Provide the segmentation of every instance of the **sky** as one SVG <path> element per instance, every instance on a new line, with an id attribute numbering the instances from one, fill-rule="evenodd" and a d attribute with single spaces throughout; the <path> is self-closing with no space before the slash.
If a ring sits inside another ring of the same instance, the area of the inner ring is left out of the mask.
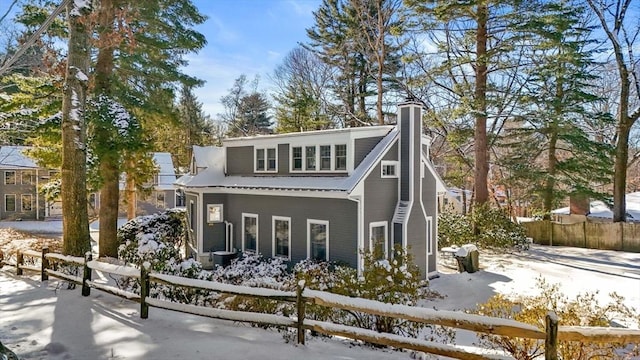
<path id="1" fill-rule="evenodd" d="M 222 113 L 221 97 L 225 95 L 232 86 L 235 79 L 244 73 L 250 81 L 257 75 L 260 77 L 259 88 L 269 89 L 269 76 L 286 55 L 299 43 L 307 40 L 306 29 L 313 25 L 313 11 L 319 7 L 321 0 L 193 0 L 193 2 L 208 19 L 204 24 L 195 28 L 207 38 L 207 45 L 199 53 L 187 55 L 189 66 L 185 69 L 186 73 L 206 81 L 204 86 L 195 90 L 198 100 L 203 103 L 203 111 L 215 118 L 216 113 Z"/>

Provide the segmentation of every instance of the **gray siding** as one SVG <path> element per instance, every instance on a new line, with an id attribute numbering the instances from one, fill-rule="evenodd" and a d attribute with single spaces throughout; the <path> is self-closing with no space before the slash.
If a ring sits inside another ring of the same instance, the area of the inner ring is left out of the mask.
<path id="1" fill-rule="evenodd" d="M 368 250 L 370 235 L 369 226 L 371 222 L 388 221 L 388 231 L 387 236 L 389 253 L 393 250 L 392 238 L 392 220 L 398 199 L 398 178 L 381 178 L 381 165 L 379 162 L 366 179 L 364 183 L 364 231 L 363 238 L 365 242 L 364 246 Z M 382 159 L 383 160 L 397 160 L 397 142 Z"/>
<path id="2" fill-rule="evenodd" d="M 424 171 L 425 175 L 423 182 L 422 201 L 424 205 L 427 216 L 432 216 L 432 224 L 431 233 L 432 245 L 431 243 L 432 254 L 428 256 L 428 273 L 436 271 L 437 235 L 437 198 L 436 179 L 428 169 L 423 165 L 425 167 Z"/>
<path id="3" fill-rule="evenodd" d="M 252 146 L 244 146 L 242 147 L 229 147 L 226 149 L 227 165 L 227 174 L 231 176 L 236 175 L 253 175 L 254 173 L 253 169 L 254 163 L 254 150 Z"/>
<path id="4" fill-rule="evenodd" d="M 348 264 L 354 268 L 357 264 L 357 203 L 343 199 L 331 199 L 256 195 L 234 194 L 221 195 L 207 194 L 202 208 L 206 209 L 206 203 L 224 203 L 224 219 L 232 223 L 234 227 L 234 247 L 239 250 L 242 248 L 242 213 L 258 214 L 258 242 L 259 252 L 268 257 L 272 257 L 272 216 L 291 217 L 291 259 L 294 263 L 307 258 L 307 219 L 325 220 L 329 222 L 329 260 Z M 204 235 L 205 251 L 208 244 L 215 250 L 224 250 L 224 227 L 219 230 L 216 226 L 210 227 L 205 224 Z"/>
<path id="5" fill-rule="evenodd" d="M 136 209 L 136 216 L 146 215 L 158 213 L 174 207 L 176 198 L 175 190 L 161 190 L 157 191 L 155 190 L 146 196 L 137 198 Z M 119 212 L 119 216 L 124 216 L 125 218 L 127 214 L 126 191 L 120 191 Z M 161 193 L 164 195 L 164 206 L 158 202 L 158 194 Z"/>
<path id="6" fill-rule="evenodd" d="M 410 165 L 413 169 L 413 204 L 407 225 L 407 246 L 410 247 L 415 262 L 418 266 L 424 278 L 427 278 L 428 273 L 427 268 L 427 242 L 426 244 L 427 237 L 426 233 L 427 227 L 426 219 L 421 204 L 421 170 L 423 165 L 421 159 L 421 115 L 421 108 L 412 106 L 411 110 L 414 111 L 413 118 L 416 125 L 415 131 L 410 134 L 414 142 L 414 148 L 410 150 L 413 154 L 413 161 Z"/>
<path id="7" fill-rule="evenodd" d="M 382 139 L 384 137 L 368 137 L 370 138 L 355 139 L 354 144 L 354 168 L 356 168 L 361 162 Z"/>
<path id="8" fill-rule="evenodd" d="M 203 201 L 201 210 L 202 214 L 200 220 L 203 225 L 203 252 L 206 253 L 212 251 L 225 250 L 226 234 L 225 226 L 224 222 L 207 224 L 207 204 L 223 204 L 223 219 L 227 220 L 227 213 L 228 209 L 226 205 L 228 198 L 226 194 L 203 194 Z"/>
<path id="9" fill-rule="evenodd" d="M 289 144 L 278 144 L 278 175 L 289 175 L 289 148 Z"/>
<path id="10" fill-rule="evenodd" d="M 193 246 L 197 248 L 197 240 L 199 235 L 197 218 L 195 216 L 192 212 L 194 209 L 196 212 L 199 205 L 198 202 L 198 197 L 194 194 L 189 193 L 185 193 L 185 203 L 187 211 L 188 228 L 191 232 L 191 238 L 193 241 Z M 191 205 L 193 201 L 193 206 Z"/>
<path id="11" fill-rule="evenodd" d="M 44 219 L 44 215 L 45 201 L 42 196 L 38 196 L 35 184 L 22 184 L 22 170 L 6 170 L 0 171 L 0 219 L 15 220 L 17 219 L 26 220 Z M 15 211 L 6 211 L 6 204 L 5 195 L 15 195 Z M 22 195 L 31 195 L 31 211 L 22 211 Z M 11 171 L 16 173 L 16 184 L 4 184 L 5 180 L 5 171 Z M 31 173 L 35 176 L 36 173 L 34 169 Z M 37 176 L 42 176 L 40 171 Z M 42 179 L 40 183 L 44 182 Z"/>
<path id="12" fill-rule="evenodd" d="M 401 110 L 400 123 L 401 121 L 400 138 L 400 177 L 401 181 L 400 196 L 401 200 L 406 201 L 410 201 L 410 190 L 409 186 L 410 179 L 409 175 L 410 171 L 410 166 L 413 166 L 409 162 L 410 145 L 409 141 L 405 141 L 405 139 L 409 139 L 410 127 L 409 108 L 402 108 Z"/>

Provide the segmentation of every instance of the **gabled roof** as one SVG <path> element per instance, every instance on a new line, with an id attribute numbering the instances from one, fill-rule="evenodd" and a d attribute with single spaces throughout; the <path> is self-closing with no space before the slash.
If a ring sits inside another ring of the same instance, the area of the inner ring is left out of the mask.
<path id="1" fill-rule="evenodd" d="M 0 149 L 0 169 L 37 169 L 38 167 L 34 160 L 26 155 L 23 151 L 30 149 L 30 147 L 24 146 L 2 146 Z"/>
<path id="2" fill-rule="evenodd" d="M 176 175 L 172 159 L 171 154 L 166 152 L 157 152 L 153 154 L 153 160 L 159 168 L 158 177 L 158 183 L 155 190 L 169 190 L 174 189 L 174 184 L 176 180 Z"/>
<path id="3" fill-rule="evenodd" d="M 345 195 L 351 193 L 355 188 L 371 171 L 396 141 L 399 135 L 398 128 L 394 127 L 386 127 L 387 133 L 365 157 L 349 176 L 225 176 L 223 167 L 224 161 L 224 148 L 209 149 L 209 164 L 214 163 L 213 165 L 194 175 L 186 175 L 177 180 L 177 185 L 193 188 L 215 188 L 248 189 L 290 190 L 345 192 Z M 439 176 L 435 173 L 438 191 L 444 191 L 444 184 Z M 194 147 L 194 157 L 197 152 Z M 197 151 L 206 151 L 202 149 Z"/>

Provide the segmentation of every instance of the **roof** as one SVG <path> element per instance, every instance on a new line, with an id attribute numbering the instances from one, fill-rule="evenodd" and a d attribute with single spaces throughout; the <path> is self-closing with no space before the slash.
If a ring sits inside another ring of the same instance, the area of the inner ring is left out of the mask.
<path id="1" fill-rule="evenodd" d="M 25 150 L 31 149 L 30 147 L 24 146 L 2 146 L 0 149 L 0 168 L 5 169 L 37 169 L 38 166 L 33 159 L 29 157 L 25 154 Z"/>
<path id="2" fill-rule="evenodd" d="M 209 162 L 214 162 L 214 167 L 209 167 L 195 175 L 186 175 L 177 180 L 175 184 L 194 188 L 205 188 L 209 187 L 224 188 L 267 189 L 279 190 L 336 191 L 351 193 L 358 184 L 366 177 L 369 172 L 381 159 L 395 142 L 399 135 L 397 127 L 385 127 L 387 133 L 365 157 L 349 176 L 337 176 L 333 177 L 327 176 L 225 176 L 223 167 L 224 161 L 224 148 L 209 149 Z M 437 175 L 436 180 L 439 190 L 445 188 L 442 181 Z M 194 156 L 196 151 L 194 147 Z"/>
<path id="3" fill-rule="evenodd" d="M 626 205 L 627 221 L 640 221 L 640 192 L 634 192 L 632 193 L 626 194 Z M 608 205 L 601 201 L 596 200 L 590 202 L 590 212 L 586 217 L 606 219 L 613 219 L 613 212 Z M 564 207 L 558 209 L 552 210 L 552 214 L 561 215 L 569 215 L 570 211 L 569 207 Z"/>
<path id="4" fill-rule="evenodd" d="M 153 154 L 153 160 L 159 168 L 158 175 L 158 183 L 155 190 L 169 190 L 174 189 L 174 184 L 176 180 L 176 175 L 172 159 L 171 154 L 166 152 L 157 152 Z"/>

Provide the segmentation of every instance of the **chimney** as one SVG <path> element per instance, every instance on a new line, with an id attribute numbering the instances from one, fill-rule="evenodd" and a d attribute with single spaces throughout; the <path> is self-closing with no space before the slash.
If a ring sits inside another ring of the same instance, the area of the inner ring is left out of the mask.
<path id="1" fill-rule="evenodd" d="M 569 212 L 570 214 L 581 215 L 588 215 L 590 212 L 590 201 L 588 197 L 584 195 L 578 194 L 571 194 L 569 201 L 570 201 Z"/>
<path id="2" fill-rule="evenodd" d="M 422 112 L 423 104 L 411 96 L 404 102 L 398 104 L 398 124 L 400 135 L 399 147 L 400 169 L 400 201 L 411 201 L 414 193 L 415 186 L 419 184 L 420 173 L 415 174 L 416 170 L 420 169 L 421 142 L 422 136 Z"/>

